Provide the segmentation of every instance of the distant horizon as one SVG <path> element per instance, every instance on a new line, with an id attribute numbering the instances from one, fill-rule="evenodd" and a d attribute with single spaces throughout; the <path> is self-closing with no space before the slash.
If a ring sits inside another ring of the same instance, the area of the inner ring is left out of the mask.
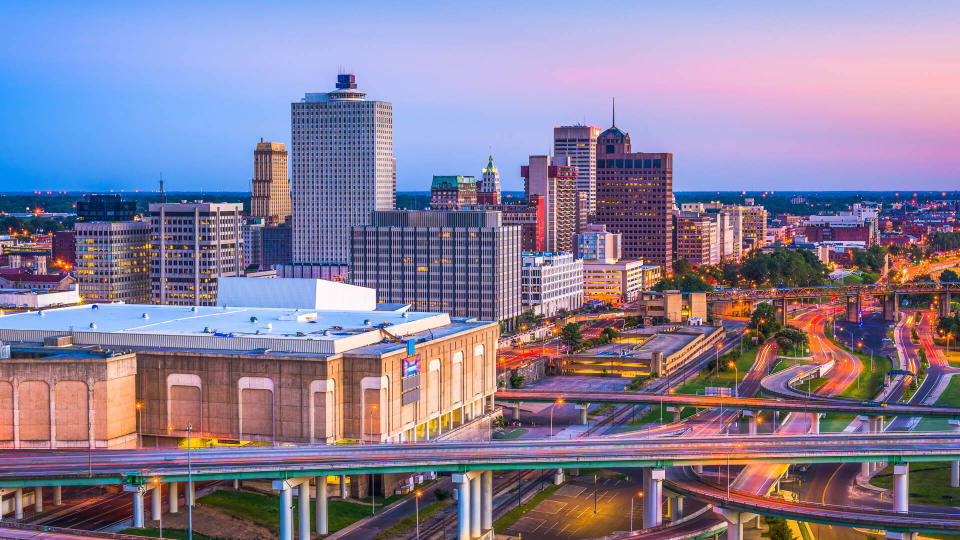
<path id="1" fill-rule="evenodd" d="M 491 153 L 507 190 L 521 189 L 520 167 L 533 155 L 552 151 L 552 127 L 579 123 L 610 127 L 612 98 L 616 99 L 616 126 L 631 134 L 634 151 L 674 153 L 674 190 L 680 192 L 733 188 L 751 191 L 897 189 L 945 190 L 960 185 L 960 63 L 960 7 L 953 3 L 838 3 L 815 0 L 802 3 L 632 4 L 556 2 L 549 7 L 520 3 L 411 5 L 372 0 L 359 11 L 349 4 L 232 2 L 94 3 L 42 0 L 5 2 L 0 46 L 0 185 L 62 190 L 154 189 L 162 175 L 170 192 L 201 186 L 218 190 L 247 190 L 253 171 L 253 149 L 260 139 L 290 144 L 290 107 L 307 93 L 332 91 L 337 72 L 352 72 L 368 99 L 392 102 L 397 184 L 401 192 L 425 188 L 434 174 L 479 175 Z"/>

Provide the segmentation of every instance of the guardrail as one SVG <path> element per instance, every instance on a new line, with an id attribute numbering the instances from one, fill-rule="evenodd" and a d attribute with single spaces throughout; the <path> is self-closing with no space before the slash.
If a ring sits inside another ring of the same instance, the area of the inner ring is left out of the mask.
<path id="1" fill-rule="evenodd" d="M 705 292 L 707 302 L 763 299 L 810 298 L 828 296 L 844 296 L 900 294 L 937 293 L 960 293 L 960 282 L 920 282 L 918 283 L 885 283 L 850 285 L 794 287 L 755 289 L 732 289 Z"/>

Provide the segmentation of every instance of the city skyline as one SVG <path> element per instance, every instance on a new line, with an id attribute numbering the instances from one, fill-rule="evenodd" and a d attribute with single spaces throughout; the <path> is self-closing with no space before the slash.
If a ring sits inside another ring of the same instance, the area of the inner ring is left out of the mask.
<path id="1" fill-rule="evenodd" d="M 202 186 L 209 190 L 243 190 L 250 181 L 249 153 L 258 138 L 290 144 L 289 103 L 310 92 L 327 92 L 337 71 L 357 73 L 361 90 L 394 104 L 398 191 L 427 190 L 433 174 L 478 175 L 492 152 L 506 192 L 521 189 L 520 167 L 529 155 L 551 150 L 553 127 L 581 123 L 609 128 L 611 97 L 618 100 L 618 125 L 632 133 L 637 151 L 676 154 L 676 191 L 713 190 L 732 185 L 749 190 L 856 189 L 867 184 L 872 189 L 948 189 L 956 183 L 960 160 L 953 151 L 960 139 L 955 130 L 960 98 L 950 90 L 960 78 L 955 63 L 957 13 L 948 4 L 831 6 L 829 19 L 809 6 L 659 6 L 627 9 L 614 17 L 601 6 L 589 10 L 564 3 L 546 13 L 531 6 L 440 6 L 415 10 L 374 3 L 363 13 L 345 7 L 298 5 L 284 11 L 237 3 L 229 11 L 213 6 L 168 7 L 18 3 L 5 6 L 7 24 L 0 60 L 0 113 L 3 117 L 0 177 L 4 185 L 76 190 L 154 189 L 162 173 L 171 192 Z M 316 24 L 331 18 L 344 22 L 316 33 Z M 583 44 L 556 37 L 563 28 Z"/>

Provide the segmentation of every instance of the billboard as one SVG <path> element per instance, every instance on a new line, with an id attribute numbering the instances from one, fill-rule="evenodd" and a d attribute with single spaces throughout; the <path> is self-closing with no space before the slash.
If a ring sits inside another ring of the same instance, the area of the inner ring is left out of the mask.
<path id="1" fill-rule="evenodd" d="M 403 359 L 402 370 L 402 376 L 405 377 L 417 374 L 420 372 L 420 355 L 415 355 Z"/>

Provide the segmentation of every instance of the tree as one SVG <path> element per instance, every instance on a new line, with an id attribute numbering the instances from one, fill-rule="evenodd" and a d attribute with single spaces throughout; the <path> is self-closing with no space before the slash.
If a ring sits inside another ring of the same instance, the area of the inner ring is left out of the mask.
<path id="1" fill-rule="evenodd" d="M 683 258 L 673 261 L 672 267 L 675 274 L 685 274 L 693 270 L 692 264 L 685 258 Z"/>
<path id="2" fill-rule="evenodd" d="M 777 311 L 775 307 L 769 303 L 763 302 L 756 307 L 751 317 L 750 327 L 759 329 L 762 334 L 767 335 L 777 332 L 782 327 L 777 316 Z"/>
<path id="3" fill-rule="evenodd" d="M 797 327 L 788 325 L 775 334 L 776 341 L 781 350 L 788 350 L 798 346 L 802 346 L 806 343 L 808 338 L 805 332 Z"/>
<path id="4" fill-rule="evenodd" d="M 572 322 L 567 324 L 562 328 L 561 337 L 562 342 L 571 350 L 575 349 L 582 339 L 582 335 L 578 324 Z"/>
<path id="5" fill-rule="evenodd" d="M 939 282 L 960 282 L 960 276 L 956 272 L 951 269 L 947 269 L 942 272 L 939 277 Z"/>

